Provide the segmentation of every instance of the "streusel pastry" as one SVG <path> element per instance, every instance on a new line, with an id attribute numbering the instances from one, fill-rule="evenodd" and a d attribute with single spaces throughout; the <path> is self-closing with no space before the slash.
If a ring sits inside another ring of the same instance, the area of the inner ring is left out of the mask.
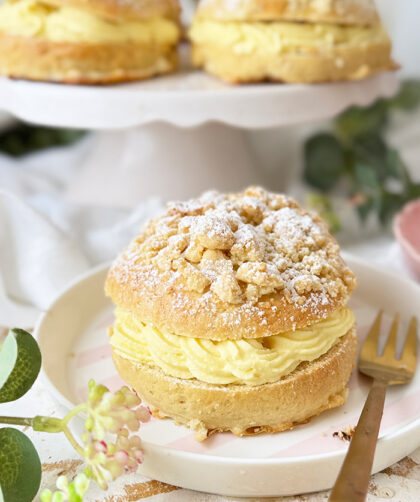
<path id="1" fill-rule="evenodd" d="M 361 79 L 379 71 L 390 70 L 396 67 L 391 58 L 391 42 L 379 19 L 373 0 L 201 0 L 190 31 L 193 64 L 229 82 L 251 82 L 267 80 L 295 83 L 304 83 Z"/>
<path id="2" fill-rule="evenodd" d="M 340 256 L 340 248 L 321 219 L 304 211 L 293 199 L 254 187 L 237 194 L 206 193 L 198 199 L 168 205 L 166 213 L 146 224 L 141 233 L 117 259 L 111 268 L 106 283 L 106 291 L 117 306 L 115 323 L 110 338 L 115 365 L 121 375 L 158 413 L 196 430 L 199 440 L 216 431 L 231 431 L 238 435 L 281 431 L 308 420 L 323 411 L 344 404 L 348 382 L 356 354 L 357 341 L 354 316 L 346 304 L 355 284 L 355 278 Z"/>
<path id="3" fill-rule="evenodd" d="M 7 0 L 0 8 L 0 74 L 12 77 L 68 83 L 100 84 L 143 79 L 174 71 L 177 65 L 177 45 L 180 37 L 179 18 L 179 6 L 176 0 Z"/>

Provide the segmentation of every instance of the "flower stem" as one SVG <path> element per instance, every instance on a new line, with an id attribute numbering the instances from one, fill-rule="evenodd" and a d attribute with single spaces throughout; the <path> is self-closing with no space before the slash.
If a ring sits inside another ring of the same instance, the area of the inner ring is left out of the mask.
<path id="1" fill-rule="evenodd" d="M 87 405 L 86 403 L 83 403 L 77 406 L 72 410 L 62 419 L 62 423 L 65 425 L 67 425 L 70 420 L 75 416 L 81 412 L 86 410 L 88 406 Z"/>
<path id="2" fill-rule="evenodd" d="M 16 417 L 0 416 L 0 423 L 7 424 L 32 427 L 33 425 L 34 418 L 24 417 Z"/>
<path id="3" fill-rule="evenodd" d="M 63 424 L 62 420 L 54 417 L 42 416 L 36 416 L 33 420 L 33 424 L 32 426 L 35 431 L 45 432 L 52 433 L 61 433 L 65 424 Z"/>
<path id="4" fill-rule="evenodd" d="M 70 412 L 63 420 L 38 416 L 33 418 L 23 417 L 16 417 L 0 416 L 0 423 L 22 426 L 27 426 L 31 427 L 35 430 L 46 432 L 63 432 L 74 449 L 83 457 L 84 455 L 84 450 L 76 440 L 69 429 L 66 424 L 69 420 L 83 409 L 84 409 L 82 404 Z M 54 420 L 53 424 L 48 422 Z"/>
<path id="5" fill-rule="evenodd" d="M 71 432 L 67 426 L 63 426 L 63 432 L 70 443 L 77 452 L 83 459 L 84 455 L 84 451 L 82 447 L 80 445 L 75 439 Z"/>

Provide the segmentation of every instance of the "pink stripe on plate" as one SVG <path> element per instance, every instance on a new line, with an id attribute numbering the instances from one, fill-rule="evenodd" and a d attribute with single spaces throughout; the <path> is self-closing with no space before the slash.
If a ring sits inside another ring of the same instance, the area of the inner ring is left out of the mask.
<path id="1" fill-rule="evenodd" d="M 111 392 L 114 392 L 118 390 L 122 387 L 127 385 L 121 377 L 117 374 L 116 374 L 112 376 L 104 379 L 102 379 L 98 382 L 107 387 L 108 387 Z"/>
<path id="2" fill-rule="evenodd" d="M 370 384 L 370 378 L 360 373 L 357 369 L 358 368 L 354 368 L 349 381 L 348 383 L 349 391 L 352 392 L 360 387 L 368 389 Z"/>
<path id="3" fill-rule="evenodd" d="M 350 425 L 356 426 L 360 413 L 348 417 L 345 423 L 337 424 L 337 426 L 326 431 L 321 434 L 314 435 L 296 444 L 282 450 L 280 450 L 269 456 L 274 458 L 283 457 L 303 456 L 340 450 L 348 447 L 342 441 L 332 437 L 332 434 L 336 431 L 342 430 Z M 420 391 L 407 395 L 386 405 L 380 431 L 381 437 L 391 428 L 414 419 L 420 416 Z"/>
<path id="4" fill-rule="evenodd" d="M 406 422 L 412 419 L 420 417 L 420 391 L 407 395 L 386 405 L 381 425 L 381 432 L 385 431 L 390 428 L 402 423 Z"/>
<path id="5" fill-rule="evenodd" d="M 268 458 L 275 458 L 292 457 L 307 456 L 313 454 L 320 454 L 346 449 L 346 444 L 332 436 L 333 430 L 329 432 L 323 434 L 325 435 L 318 434 L 307 439 L 299 443 L 290 446 L 273 454 L 268 456 Z M 336 430 L 340 430 L 339 426 Z"/>
<path id="6" fill-rule="evenodd" d="M 357 333 L 359 341 L 359 347 L 364 342 L 371 327 L 372 326 L 358 326 L 357 324 Z"/>
<path id="7" fill-rule="evenodd" d="M 167 447 L 192 453 L 207 454 L 211 451 L 217 448 L 225 445 L 235 440 L 239 440 L 239 438 L 232 433 L 225 432 L 221 433 L 217 433 L 204 441 L 203 442 L 199 442 L 194 439 L 194 433 L 190 433 L 185 436 L 163 445 Z"/>
<path id="8" fill-rule="evenodd" d="M 114 314 L 110 313 L 110 314 L 106 316 L 106 318 L 98 320 L 95 324 L 94 324 L 92 329 L 104 329 L 108 328 L 114 324 L 115 318 Z"/>
<path id="9" fill-rule="evenodd" d="M 110 377 L 99 380 L 100 379 L 96 379 L 96 382 L 101 384 L 107 387 L 112 393 L 118 390 L 123 386 L 127 385 L 121 378 L 118 374 L 117 374 Z M 88 393 L 88 381 L 86 381 L 86 385 L 78 388 L 77 393 L 78 397 L 82 399 L 82 400 L 86 400 Z"/>
<path id="10" fill-rule="evenodd" d="M 348 421 L 326 431 L 321 432 L 311 436 L 303 440 L 278 451 L 268 456 L 268 458 L 290 457 L 307 456 L 313 454 L 327 453 L 333 451 L 344 449 L 346 444 L 331 435 L 336 431 L 341 430 L 346 427 L 354 424 L 353 417 L 349 417 Z M 307 425 L 301 425 L 297 427 L 307 427 Z"/>
<path id="11" fill-rule="evenodd" d="M 76 367 L 79 368 L 89 366 L 99 361 L 106 359 L 111 358 L 111 349 L 110 344 L 106 344 L 101 346 L 86 350 L 81 352 L 76 355 Z"/>
<path id="12" fill-rule="evenodd" d="M 80 387 L 77 390 L 77 397 L 80 402 L 84 402 L 87 400 L 88 394 L 88 386 L 86 383 L 86 386 Z"/>
<path id="13" fill-rule="evenodd" d="M 113 376 L 99 381 L 99 383 L 108 387 L 111 392 L 114 392 L 118 390 L 122 387 L 127 385 L 127 384 L 117 373 Z M 141 427 L 144 427 L 158 420 L 160 420 L 155 417 L 151 416 L 149 422 L 143 423 L 142 422 Z M 147 406 L 146 403 L 141 403 L 145 406 Z"/>

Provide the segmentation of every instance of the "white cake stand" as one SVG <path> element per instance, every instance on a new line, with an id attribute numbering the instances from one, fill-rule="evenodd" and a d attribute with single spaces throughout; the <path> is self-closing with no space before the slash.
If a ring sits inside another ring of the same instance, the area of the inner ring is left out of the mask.
<path id="1" fill-rule="evenodd" d="M 96 131 L 89 154 L 67 196 L 80 202 L 133 206 L 147 196 L 157 195 L 164 199 L 190 197 L 208 188 L 237 189 L 252 183 L 269 184 L 259 166 L 259 160 L 242 129 L 264 129 L 330 118 L 351 105 L 366 105 L 380 97 L 390 97 L 399 87 L 394 73 L 382 73 L 359 82 L 309 85 L 262 84 L 256 85 L 230 86 L 199 71 L 195 71 L 188 67 L 188 55 L 184 52 L 182 70 L 177 74 L 143 82 L 104 87 L 75 86 L 0 79 L 0 107 L 19 118 L 29 122 L 51 126 L 83 128 Z M 281 135 L 279 131 L 279 149 L 290 147 L 287 139 L 282 146 Z"/>

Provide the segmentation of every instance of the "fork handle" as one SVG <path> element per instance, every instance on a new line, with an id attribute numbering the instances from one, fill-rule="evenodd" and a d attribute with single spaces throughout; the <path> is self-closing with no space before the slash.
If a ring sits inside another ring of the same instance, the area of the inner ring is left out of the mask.
<path id="1" fill-rule="evenodd" d="M 366 498 L 371 474 L 373 460 L 384 406 L 386 390 L 388 382 L 380 380 L 374 379 L 368 396 L 361 414 L 342 467 L 338 477 L 330 495 L 329 502 L 364 502 Z"/>

